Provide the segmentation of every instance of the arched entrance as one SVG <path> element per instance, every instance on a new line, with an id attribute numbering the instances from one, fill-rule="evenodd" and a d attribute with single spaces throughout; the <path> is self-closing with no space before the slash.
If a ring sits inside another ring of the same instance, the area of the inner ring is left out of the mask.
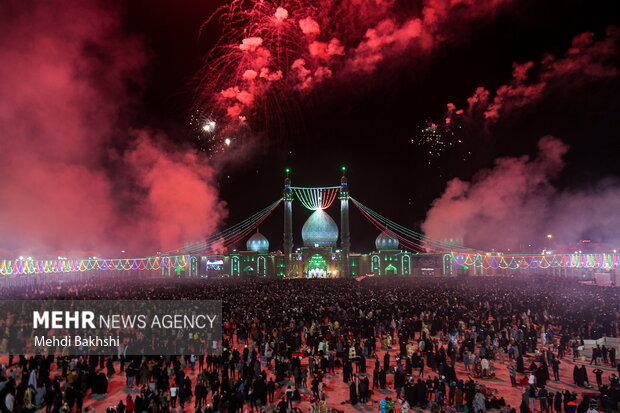
<path id="1" fill-rule="evenodd" d="M 385 275 L 397 275 L 397 268 L 394 266 L 390 264 L 385 269 Z"/>
<path id="2" fill-rule="evenodd" d="M 309 259 L 307 267 L 307 277 L 311 278 L 315 278 L 319 277 L 324 278 L 327 276 L 327 264 L 324 258 L 319 254 L 315 254 Z"/>
<path id="3" fill-rule="evenodd" d="M 380 264 L 380 257 L 376 255 L 375 255 L 373 256 L 372 257 L 372 264 L 371 271 L 376 275 L 381 275 Z"/>
<path id="4" fill-rule="evenodd" d="M 233 256 L 232 259 L 232 266 L 231 275 L 234 276 L 238 276 L 240 275 L 239 266 L 239 257 L 237 256 Z"/>
<path id="5" fill-rule="evenodd" d="M 403 255 L 402 258 L 401 264 L 402 268 L 401 275 L 411 275 L 411 271 L 410 258 L 408 255 Z"/>
<path id="6" fill-rule="evenodd" d="M 266 274 L 266 261 L 265 257 L 259 257 L 257 261 L 257 265 L 258 269 L 257 272 L 259 276 L 265 276 Z"/>

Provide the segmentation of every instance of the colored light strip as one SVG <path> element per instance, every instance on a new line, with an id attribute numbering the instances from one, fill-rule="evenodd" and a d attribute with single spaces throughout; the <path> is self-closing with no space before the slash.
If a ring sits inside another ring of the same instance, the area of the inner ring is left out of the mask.
<path id="1" fill-rule="evenodd" d="M 340 187 L 322 187 L 312 188 L 292 187 L 293 191 L 299 200 L 307 209 L 312 210 L 326 209 L 329 208 L 336 198 Z"/>
<path id="2" fill-rule="evenodd" d="M 420 252 L 424 253 L 426 252 L 421 245 L 417 245 L 401 237 L 397 234 L 390 232 L 395 236 L 407 247 L 412 250 L 416 252 Z M 382 231 L 386 230 L 385 226 L 384 226 L 364 210 L 354 203 L 358 208 L 363 215 L 378 229 Z"/>
<path id="3" fill-rule="evenodd" d="M 209 237 L 206 240 L 193 243 L 188 247 L 182 247 L 178 249 L 169 251 L 162 255 L 171 255 L 180 252 L 197 252 L 204 251 L 207 247 L 222 243 L 222 240 L 227 240 L 236 236 L 241 232 L 245 232 L 248 227 L 255 227 L 255 223 L 263 218 L 266 214 L 270 214 L 280 203 L 282 200 L 281 198 L 248 218 L 235 225 Z"/>
<path id="4" fill-rule="evenodd" d="M 538 255 L 533 254 L 521 255 L 500 255 L 488 253 L 484 254 L 470 253 L 452 253 L 448 255 L 452 258 L 453 265 L 477 266 L 486 270 L 507 269 L 539 269 L 574 268 L 597 269 L 611 270 L 612 269 L 620 269 L 620 254 L 605 253 L 589 254 L 560 254 Z"/>
<path id="5" fill-rule="evenodd" d="M 263 222 L 276 208 L 279 204 L 279 202 L 273 206 L 271 210 L 266 213 L 258 220 L 251 226 L 246 229 L 245 232 L 239 234 L 234 238 L 227 241 L 223 244 L 224 248 L 234 244 L 245 237 Z M 214 245 L 209 246 L 212 250 Z"/>
<path id="6" fill-rule="evenodd" d="M 438 249 L 449 250 L 468 250 L 470 251 L 484 253 L 484 251 L 474 249 L 453 243 L 435 240 L 420 233 L 411 230 L 399 224 L 384 217 L 352 198 L 350 198 L 354 204 L 357 204 L 358 208 L 363 208 L 368 213 L 372 215 L 381 222 L 384 224 L 382 225 L 402 234 L 405 238 L 411 238 L 415 239 L 426 247 L 430 246 Z"/>
<path id="7" fill-rule="evenodd" d="M 173 255 L 163 254 L 167 256 L 127 259 L 50 260 L 0 260 L 0 275 L 24 275 L 50 273 L 60 273 L 81 272 L 97 270 L 117 271 L 122 270 L 158 270 L 172 267 L 177 268 L 187 266 L 190 255 Z M 267 218 L 277 207 L 282 200 L 280 199 L 267 207 L 236 225 L 210 237 L 204 242 L 194 244 L 189 248 L 182 248 L 178 251 L 188 252 L 194 250 L 202 252 L 206 249 L 220 243 L 224 240 L 224 245 L 227 246 L 240 240 Z"/>
<path id="8" fill-rule="evenodd" d="M 279 201 L 267 211 L 263 212 L 261 216 L 257 216 L 251 221 L 242 227 L 240 227 L 231 232 L 229 232 L 220 238 L 214 240 L 192 244 L 190 247 L 181 249 L 183 252 L 192 253 L 203 253 L 207 251 L 210 253 L 217 250 L 221 246 L 227 246 L 235 242 L 239 239 L 242 238 L 259 225 L 279 204 Z"/>
<path id="9" fill-rule="evenodd" d="M 60 260 L 0 260 L 0 275 L 7 276 L 41 274 L 66 273 L 91 271 L 98 270 L 110 271 L 149 270 L 157 270 L 171 268 L 186 267 L 190 260 L 190 255 L 178 255 L 176 256 L 156 257 L 121 259 L 97 259 L 75 260 L 70 259 Z"/>

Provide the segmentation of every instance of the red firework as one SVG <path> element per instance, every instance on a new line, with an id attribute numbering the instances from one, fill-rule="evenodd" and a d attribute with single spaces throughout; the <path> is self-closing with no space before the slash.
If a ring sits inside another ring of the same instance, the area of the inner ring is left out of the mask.
<path id="1" fill-rule="evenodd" d="M 297 107 L 296 103 L 302 94 L 338 74 L 344 76 L 355 72 L 370 73 L 385 59 L 400 55 L 414 46 L 423 53 L 449 38 L 446 28 L 456 13 L 459 20 L 477 18 L 490 14 L 501 4 L 512 0 L 462 0 L 456 3 L 448 0 L 427 0 L 421 10 L 395 10 L 394 1 L 332 0 L 235 0 L 219 9 L 205 24 L 218 20 L 222 28 L 222 35 L 206 58 L 204 67 L 196 77 L 196 110 L 218 124 L 216 131 L 209 131 L 208 138 L 221 147 L 224 139 L 231 139 L 239 125 L 276 124 Z"/>

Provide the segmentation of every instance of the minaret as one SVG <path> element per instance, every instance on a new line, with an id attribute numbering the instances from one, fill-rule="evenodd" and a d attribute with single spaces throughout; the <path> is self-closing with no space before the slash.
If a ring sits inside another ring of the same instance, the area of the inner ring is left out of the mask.
<path id="1" fill-rule="evenodd" d="M 348 277 L 351 275 L 350 270 L 350 263 L 349 259 L 350 249 L 349 215 L 349 196 L 348 181 L 346 177 L 346 167 L 342 166 L 342 171 L 341 184 L 339 198 L 341 202 L 341 244 L 343 267 L 343 276 Z"/>
<path id="2" fill-rule="evenodd" d="M 289 276 L 291 268 L 291 257 L 293 246 L 292 217 L 292 208 L 293 194 L 290 187 L 291 183 L 289 176 L 290 172 L 290 169 L 285 169 L 286 177 L 284 181 L 283 199 L 284 203 L 284 222 L 283 245 L 285 257 L 285 276 Z"/>

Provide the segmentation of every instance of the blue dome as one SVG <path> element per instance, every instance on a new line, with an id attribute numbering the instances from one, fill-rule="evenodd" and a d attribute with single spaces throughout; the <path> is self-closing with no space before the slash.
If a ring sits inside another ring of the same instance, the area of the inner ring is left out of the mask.
<path id="1" fill-rule="evenodd" d="M 269 242 L 265 236 L 258 232 L 257 232 L 249 238 L 246 244 L 247 249 L 250 251 L 264 253 L 268 252 L 269 248 Z"/>
<path id="2" fill-rule="evenodd" d="M 378 251 L 385 250 L 398 250 L 399 245 L 399 241 L 397 237 L 391 232 L 387 230 L 385 230 L 379 234 L 375 241 L 375 246 Z"/>
<path id="3" fill-rule="evenodd" d="M 314 212 L 307 220 L 303 226 L 302 231 L 302 237 L 304 246 L 311 247 L 316 246 L 323 247 L 328 246 L 335 247 L 337 242 L 339 233 L 337 225 L 331 217 L 323 210 L 319 209 Z"/>

